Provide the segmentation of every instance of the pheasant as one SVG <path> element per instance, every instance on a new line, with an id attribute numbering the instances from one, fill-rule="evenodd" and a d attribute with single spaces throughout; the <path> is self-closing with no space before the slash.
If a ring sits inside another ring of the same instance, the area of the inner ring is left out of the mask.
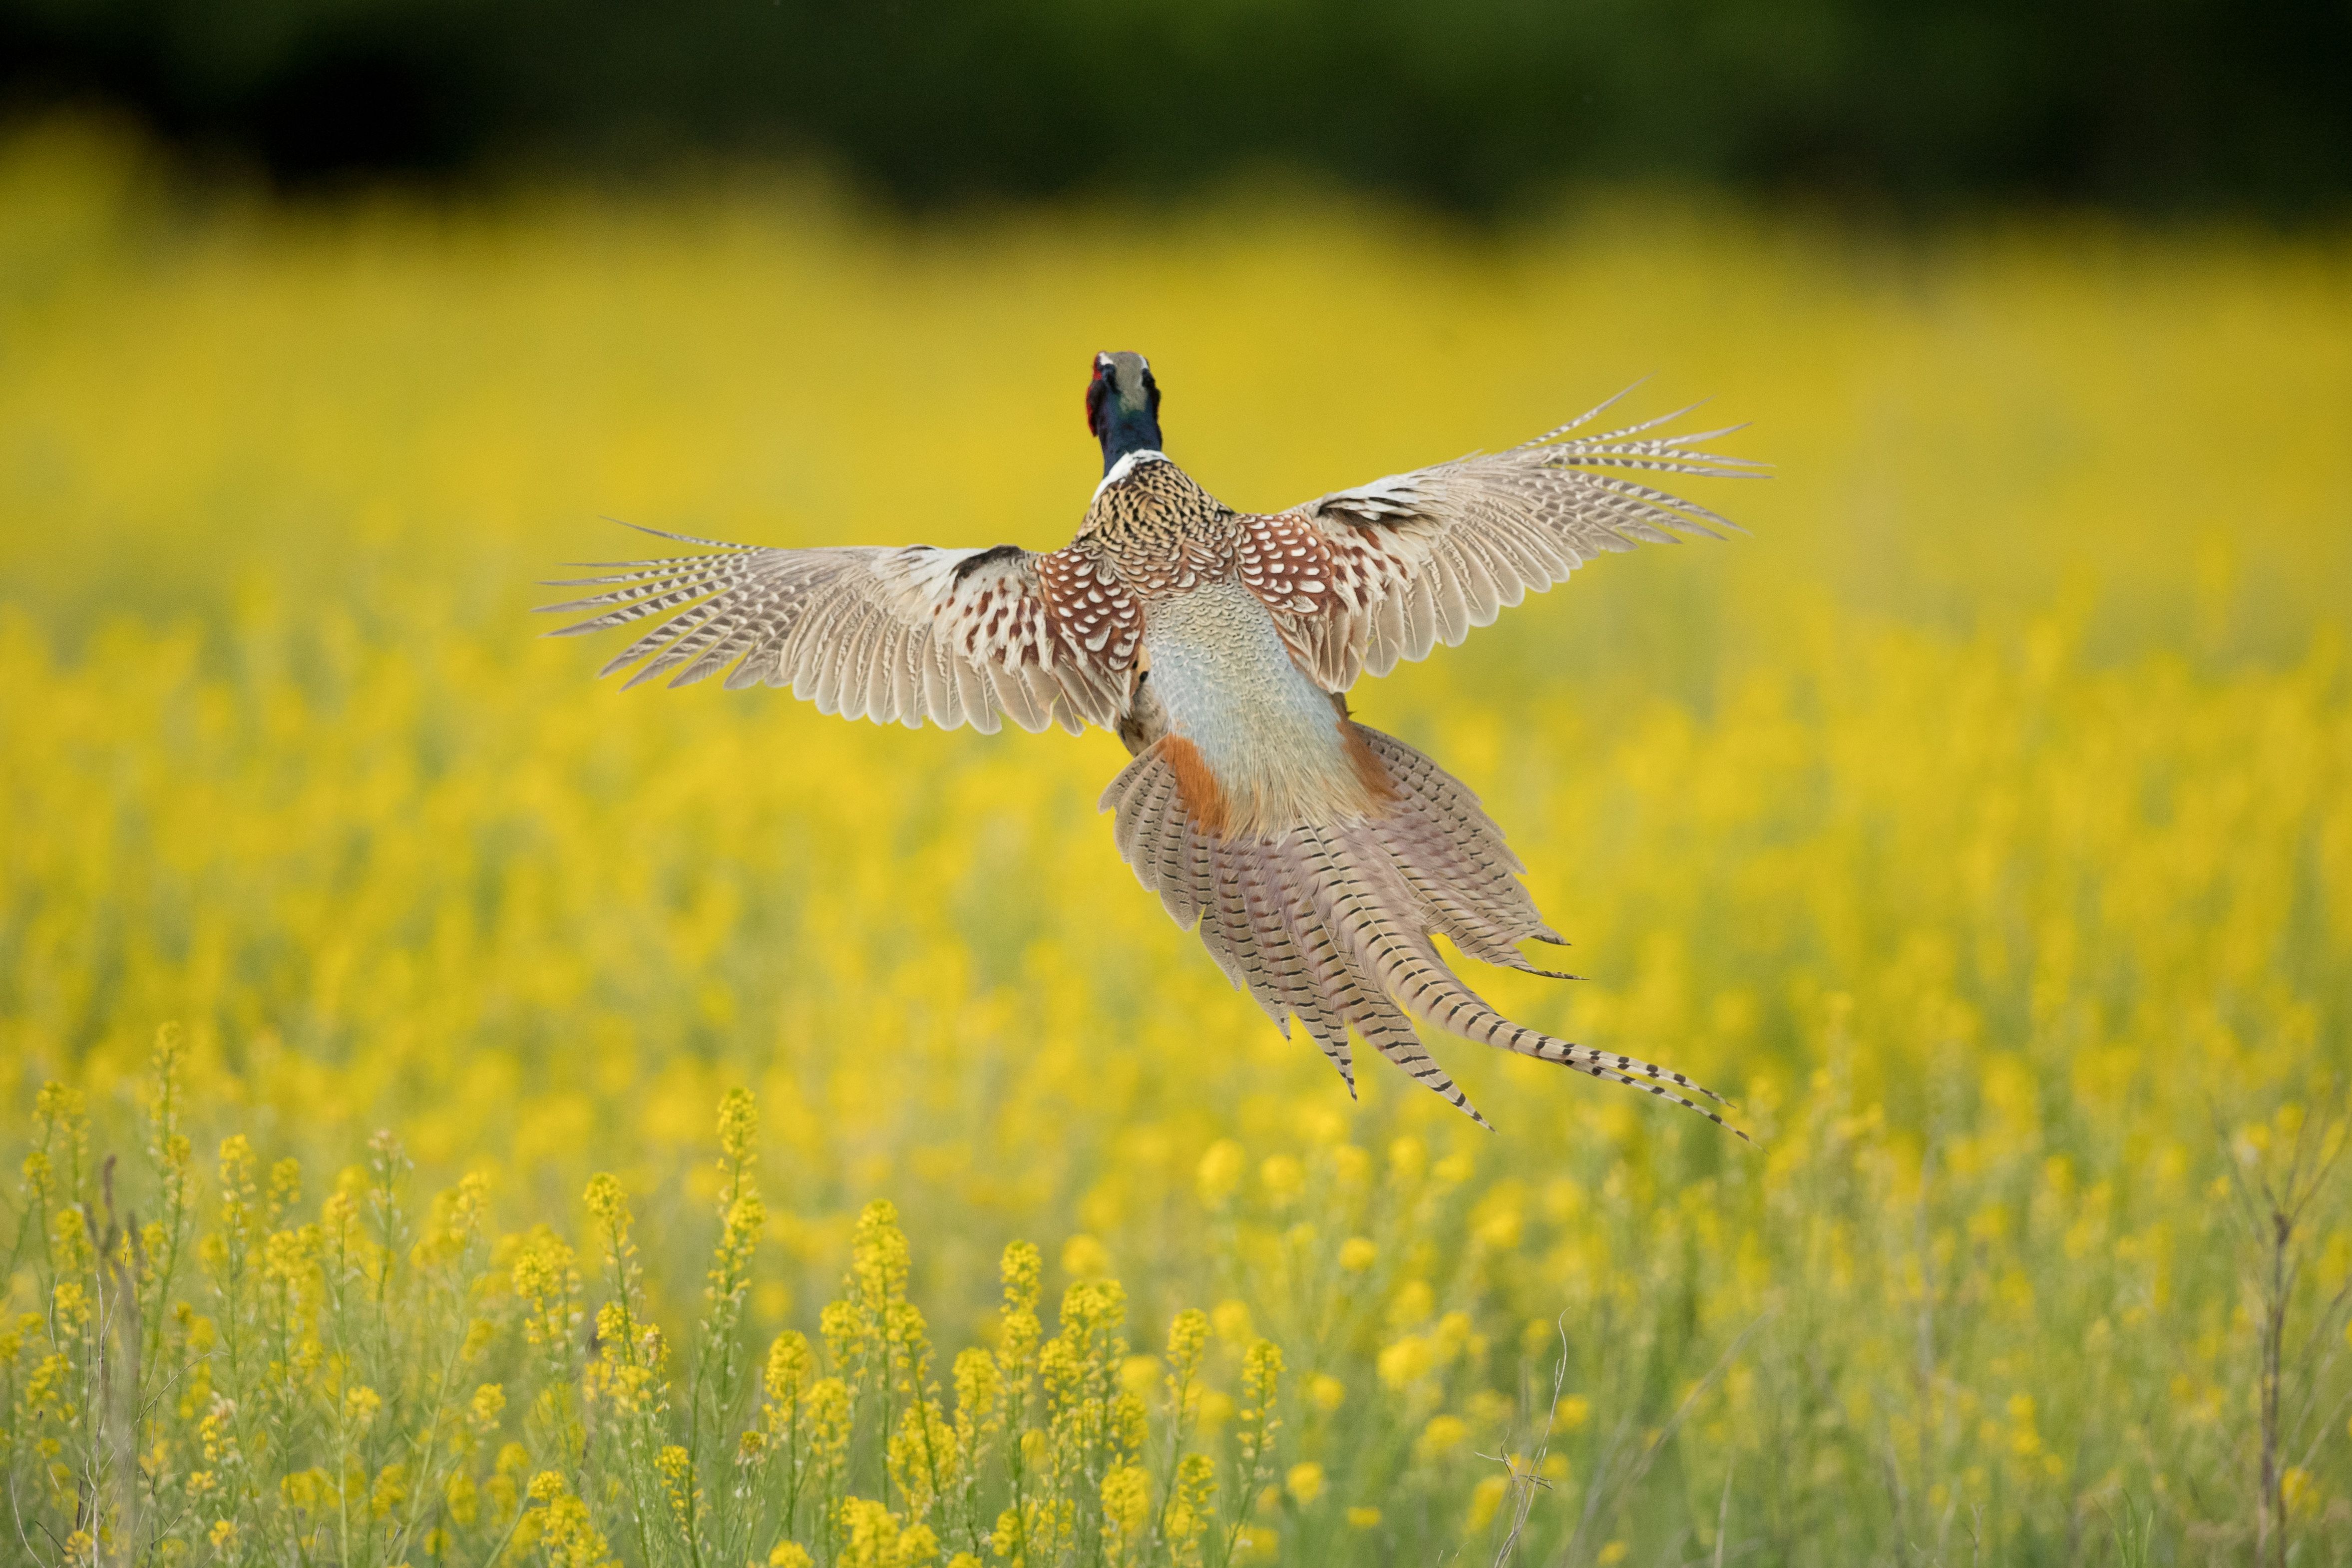
<path id="1" fill-rule="evenodd" d="M 644 530 L 703 550 L 548 584 L 596 590 L 547 611 L 590 614 L 553 636 L 598 632 L 659 617 L 600 671 L 686 685 L 725 671 L 727 687 L 784 686 L 824 712 L 887 724 L 1111 730 L 1133 757 L 1102 795 L 1119 852 L 1141 882 L 1286 1032 L 1296 1017 L 1355 1093 L 1352 1034 L 1483 1126 L 1489 1125 L 1421 1043 L 1414 1023 L 1662 1096 L 1738 1132 L 1685 1092 L 1728 1104 L 1676 1071 L 1517 1026 L 1470 991 L 1437 952 L 1435 934 L 1478 960 L 1542 975 L 1517 943 L 1561 943 L 1517 879 L 1525 868 L 1468 788 L 1412 746 L 1352 720 L 1345 695 L 1357 680 L 1449 645 L 1599 553 L 1734 527 L 1711 510 L 1625 476 L 1631 470 L 1732 478 L 1756 468 L 1698 446 L 1728 431 L 1664 435 L 1675 415 L 1583 433 L 1617 398 L 1522 446 L 1403 472 L 1267 515 L 1240 512 L 1213 498 L 1161 449 L 1160 387 L 1142 355 L 1112 352 L 1096 356 L 1085 407 L 1105 468 L 1076 537 L 1062 548 L 761 548 Z"/>

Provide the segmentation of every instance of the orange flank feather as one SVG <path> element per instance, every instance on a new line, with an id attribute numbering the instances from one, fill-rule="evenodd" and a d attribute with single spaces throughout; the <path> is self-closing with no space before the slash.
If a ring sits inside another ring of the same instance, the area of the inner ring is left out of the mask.
<path id="1" fill-rule="evenodd" d="M 1385 816 L 1391 807 L 1405 797 L 1391 776 L 1384 763 L 1366 739 L 1360 727 L 1344 716 L 1337 721 L 1350 766 L 1366 796 L 1369 816 Z"/>
<path id="2" fill-rule="evenodd" d="M 1195 830 L 1205 837 L 1222 838 L 1226 834 L 1232 816 L 1230 798 L 1208 762 L 1192 740 L 1171 733 L 1163 738 L 1162 754 L 1175 773 L 1178 796 L 1187 819 Z"/>

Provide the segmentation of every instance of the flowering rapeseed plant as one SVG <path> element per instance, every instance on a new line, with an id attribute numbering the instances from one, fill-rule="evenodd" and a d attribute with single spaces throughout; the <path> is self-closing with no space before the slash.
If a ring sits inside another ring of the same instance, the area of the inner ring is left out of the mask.
<path id="1" fill-rule="evenodd" d="M 821 1563 L 875 1568 L 930 1564 L 1231 1562 L 1272 1462 L 1282 1357 L 1257 1339 L 1239 1359 L 1240 1436 L 1224 1468 L 1201 1447 L 1206 1327 L 1197 1310 L 1173 1319 L 1159 1408 L 1129 1382 L 1127 1301 L 1117 1280 L 1078 1279 L 1064 1292 L 1052 1338 L 1039 1325 L 1040 1258 L 1025 1242 L 1006 1247 L 994 1350 L 965 1349 L 943 1394 L 922 1314 L 906 1295 L 910 1250 L 888 1202 L 868 1204 L 857 1220 L 843 1296 L 824 1309 L 822 1355 L 795 1330 L 774 1336 L 761 1373 L 740 1321 L 756 1110 L 740 1090 L 719 1108 L 724 1200 L 691 1380 L 679 1390 L 664 1332 L 647 1321 L 629 1197 L 609 1173 L 593 1178 L 584 1199 L 605 1265 L 593 1336 L 582 1354 L 550 1336 L 576 1334 L 580 1281 L 562 1246 L 541 1236 L 485 1245 L 482 1181 L 468 1175 L 412 1223 L 401 1147 L 388 1134 L 306 1222 L 293 1161 L 274 1168 L 261 1204 L 248 1140 L 224 1141 L 216 1224 L 199 1232 L 185 1212 L 131 1235 L 116 1218 L 112 1164 L 93 1194 L 79 1097 L 57 1086 L 42 1095 L 43 1152 L 28 1159 L 25 1253 L 46 1310 L 25 1314 L 5 1341 L 5 1458 L 18 1542 L 42 1562 L 527 1562 L 602 1568 L 621 1546 L 639 1563 Z M 184 1141 L 173 1131 L 182 1050 L 168 1030 L 155 1056 L 156 1186 L 184 1187 Z M 171 1262 L 193 1239 L 205 1278 L 174 1281 Z"/>
<path id="2" fill-rule="evenodd" d="M 2290 1152 L 2342 1077 L 2352 961 L 2352 706 L 2343 666 L 2352 310 L 2341 243 L 2029 229 L 1884 244 L 1731 215 L 1611 212 L 1490 239 L 1252 205 L 1171 216 L 1141 256 L 1122 219 L 1048 213 L 902 232 L 793 189 L 286 211 L 144 200 L 136 158 L 50 132 L 0 152 L 0 1048 L 14 1220 L 0 1349 L 10 1552 L 37 1561 L 845 1563 L 1409 1562 L 1499 1550 L 1525 1501 L 1522 1560 L 1843 1562 L 2241 1553 L 2257 1524 L 2263 1321 L 2231 1194 Z M 1351 1104 L 1313 1051 L 1282 1039 L 1132 884 L 1090 807 L 1122 755 L 1106 738 L 876 734 L 760 693 L 613 694 L 526 620 L 529 576 L 595 543 L 596 511 L 735 538 L 1037 542 L 1075 515 L 1091 484 L 1073 379 L 1108 344 L 1147 347 L 1183 414 L 1187 465 L 1244 503 L 1269 505 L 1547 426 L 1646 368 L 1755 415 L 1780 477 L 1736 498 L 1752 540 L 1604 563 L 1452 653 L 1357 694 L 1370 721 L 1438 747 L 1489 799 L 1591 979 L 1566 990 L 1502 974 L 1496 999 L 1554 1032 L 1675 1061 L 1742 1098 L 1760 1155 L 1581 1079 L 1455 1050 L 1452 1068 L 1503 1127 L 1490 1138 L 1373 1080 Z M 2284 1368 L 2273 1532 L 2319 1559 L 2352 1552 L 2352 1455 L 2336 1332 Z M 2316 1325 L 2352 1267 L 2335 1199 L 2310 1213 L 2288 1321 Z"/>

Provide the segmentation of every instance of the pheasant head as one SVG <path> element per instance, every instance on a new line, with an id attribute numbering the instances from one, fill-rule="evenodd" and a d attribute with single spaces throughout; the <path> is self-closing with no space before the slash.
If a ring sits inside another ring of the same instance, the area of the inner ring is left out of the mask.
<path id="1" fill-rule="evenodd" d="M 1147 360 L 1132 352 L 1107 352 L 1097 354 L 1086 401 L 1088 428 L 1100 441 L 1107 476 L 1122 458 L 1139 450 L 1161 451 L 1161 437 L 1158 418 L 1160 395 Z"/>

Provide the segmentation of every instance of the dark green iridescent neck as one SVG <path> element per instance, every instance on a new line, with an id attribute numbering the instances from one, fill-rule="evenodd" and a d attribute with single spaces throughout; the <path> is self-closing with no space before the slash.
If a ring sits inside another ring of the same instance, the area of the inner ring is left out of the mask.
<path id="1" fill-rule="evenodd" d="M 1161 450 L 1161 436 L 1156 417 L 1149 408 L 1128 408 L 1118 399 L 1108 400 L 1098 432 L 1103 454 L 1103 472 L 1107 476 L 1122 458 L 1139 450 Z"/>

